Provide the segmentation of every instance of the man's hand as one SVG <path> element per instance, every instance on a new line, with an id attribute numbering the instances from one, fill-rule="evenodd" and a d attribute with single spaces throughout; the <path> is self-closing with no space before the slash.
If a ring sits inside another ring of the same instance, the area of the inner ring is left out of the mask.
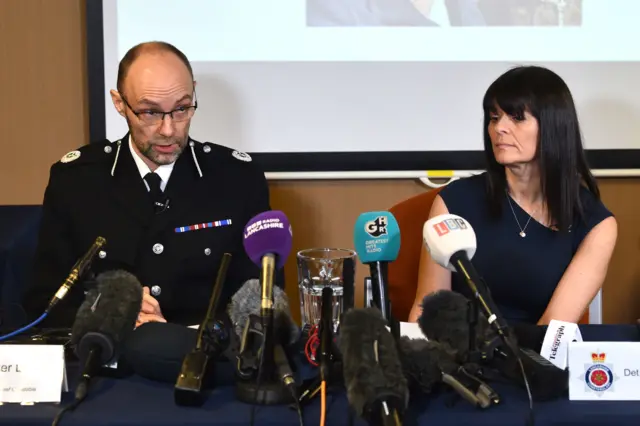
<path id="1" fill-rule="evenodd" d="M 159 303 L 154 297 L 150 295 L 149 287 L 144 286 L 143 289 L 143 299 L 141 309 L 136 322 L 136 328 L 145 323 L 150 322 L 166 322 L 163 316 L 160 308 Z"/>

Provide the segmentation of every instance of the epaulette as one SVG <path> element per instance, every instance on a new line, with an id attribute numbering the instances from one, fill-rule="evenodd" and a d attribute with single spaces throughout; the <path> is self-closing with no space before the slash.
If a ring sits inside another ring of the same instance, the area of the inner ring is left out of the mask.
<path id="1" fill-rule="evenodd" d="M 244 152 L 222 145 L 217 144 L 210 142 L 199 142 L 191 139 L 197 145 L 199 145 L 199 149 L 205 154 L 209 154 L 212 159 L 225 162 L 230 159 L 234 159 L 234 161 L 239 161 L 245 163 L 249 163 L 253 161 L 250 155 Z"/>
<path id="2" fill-rule="evenodd" d="M 67 153 L 59 160 L 57 164 L 64 168 L 65 167 L 77 166 L 81 165 L 112 161 L 112 159 L 110 155 L 113 150 L 117 149 L 117 145 L 119 141 L 112 142 L 107 140 L 103 140 L 88 144 Z"/>

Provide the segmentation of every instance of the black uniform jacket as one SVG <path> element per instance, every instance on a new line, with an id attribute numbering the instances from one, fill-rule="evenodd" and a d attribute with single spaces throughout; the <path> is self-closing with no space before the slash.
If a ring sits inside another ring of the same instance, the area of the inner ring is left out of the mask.
<path id="1" fill-rule="evenodd" d="M 200 323 L 205 313 L 223 253 L 230 252 L 232 257 L 223 291 L 223 303 L 247 280 L 259 277 L 259 269 L 245 254 L 242 242 L 244 225 L 256 214 L 270 209 L 268 187 L 265 177 L 248 155 L 213 143 L 201 143 L 191 139 L 176 162 L 164 192 L 169 201 L 168 208 L 158 214 L 130 151 L 128 134 L 120 140 L 92 143 L 69 153 L 52 166 L 43 204 L 43 215 L 31 286 L 27 289 L 23 304 L 30 319 L 39 317 L 76 262 L 100 235 L 106 239 L 106 245 L 93 260 L 90 271 L 95 275 L 107 270 L 122 269 L 132 272 L 159 302 L 166 321 L 190 325 Z M 43 322 L 42 326 L 71 327 L 90 280 L 85 280 L 74 287 Z M 280 270 L 277 281 L 281 285 L 285 284 Z M 191 225 L 199 225 L 197 229 L 187 230 Z"/>

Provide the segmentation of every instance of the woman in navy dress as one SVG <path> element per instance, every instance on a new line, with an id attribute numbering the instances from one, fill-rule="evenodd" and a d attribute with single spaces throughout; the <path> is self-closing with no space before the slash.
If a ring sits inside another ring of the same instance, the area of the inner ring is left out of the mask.
<path id="1" fill-rule="evenodd" d="M 598 186 L 586 162 L 575 105 L 567 85 L 557 74 L 545 68 L 534 66 L 522 66 L 507 71 L 488 88 L 483 101 L 484 115 L 484 145 L 487 172 L 455 181 L 439 191 L 429 216 L 451 213 L 463 217 L 472 225 L 477 237 L 477 250 L 472 262 L 488 286 L 499 310 L 507 321 L 545 325 L 553 319 L 577 323 L 603 284 L 617 237 L 617 223 L 611 212 L 601 202 Z M 440 289 L 453 290 L 473 297 L 459 273 L 453 273 L 434 263 L 423 246 L 416 299 L 408 321 L 416 321 L 421 313 L 421 302 L 425 295 Z"/>

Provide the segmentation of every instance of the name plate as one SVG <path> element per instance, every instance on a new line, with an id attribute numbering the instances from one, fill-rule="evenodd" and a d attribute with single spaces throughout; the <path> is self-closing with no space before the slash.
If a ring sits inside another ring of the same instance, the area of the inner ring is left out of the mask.
<path id="1" fill-rule="evenodd" d="M 590 400 L 594 401 L 605 400 L 609 401 L 640 400 L 640 342 L 571 342 L 569 346 L 569 400 Z"/>
<path id="2" fill-rule="evenodd" d="M 60 345 L 17 345 L 9 344 L 0 346 L 0 403 L 27 403 L 50 402 L 59 403 L 61 399 L 61 391 L 68 391 L 64 357 L 64 347 Z"/>

